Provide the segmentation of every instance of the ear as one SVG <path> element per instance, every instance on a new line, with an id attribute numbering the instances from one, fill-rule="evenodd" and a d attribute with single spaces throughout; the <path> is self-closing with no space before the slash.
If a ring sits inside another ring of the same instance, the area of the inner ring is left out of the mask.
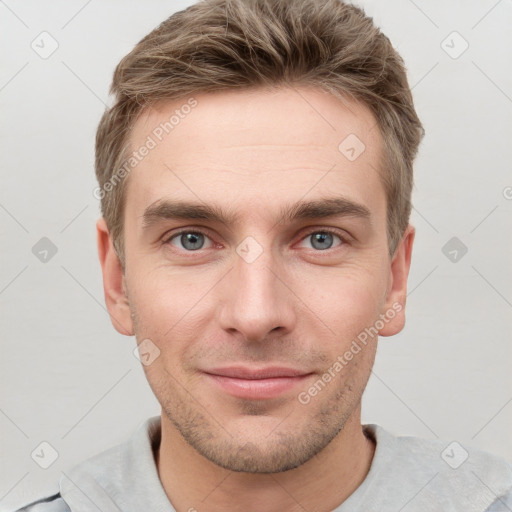
<path id="1" fill-rule="evenodd" d="M 411 261 L 412 250 L 415 233 L 415 228 L 409 224 L 405 231 L 392 259 L 390 266 L 390 270 L 386 298 L 381 314 L 385 315 L 386 321 L 384 327 L 378 331 L 380 336 L 391 336 L 400 332 L 403 328 L 405 324 L 405 308 L 407 292 L 407 282 Z"/>
<path id="2" fill-rule="evenodd" d="M 103 275 L 103 283 L 105 302 L 114 328 L 120 333 L 124 335 L 130 336 L 134 335 L 131 314 L 129 306 L 129 302 L 125 290 L 125 277 L 118 257 L 114 249 L 112 241 L 104 218 L 100 218 L 96 224 L 98 253 Z"/>

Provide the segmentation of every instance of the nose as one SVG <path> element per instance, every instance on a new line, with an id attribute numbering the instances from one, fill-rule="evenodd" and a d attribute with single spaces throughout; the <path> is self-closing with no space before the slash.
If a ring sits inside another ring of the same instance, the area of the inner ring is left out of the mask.
<path id="1" fill-rule="evenodd" d="M 279 332 L 283 335 L 293 330 L 296 319 L 293 300 L 294 295 L 287 284 L 286 273 L 282 265 L 278 265 L 274 260 L 269 250 L 265 250 L 255 261 L 249 262 L 235 253 L 234 260 L 234 266 L 223 281 L 221 290 L 219 319 L 221 328 L 232 333 L 238 333 L 245 342 L 258 342 L 267 340 L 270 334 Z"/>

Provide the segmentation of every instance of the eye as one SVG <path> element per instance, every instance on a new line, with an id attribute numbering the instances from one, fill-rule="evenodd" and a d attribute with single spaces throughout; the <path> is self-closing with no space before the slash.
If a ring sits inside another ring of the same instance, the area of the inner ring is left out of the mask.
<path id="1" fill-rule="evenodd" d="M 200 231 L 194 230 L 183 230 L 173 235 L 164 242 L 169 244 L 180 249 L 185 249 L 187 252 L 196 251 L 200 249 L 207 248 L 211 246 L 211 241 L 208 236 L 204 233 Z M 210 241 L 210 246 L 205 247 L 205 241 Z"/>
<path id="2" fill-rule="evenodd" d="M 303 239 L 301 243 L 310 242 L 312 247 L 317 250 L 321 251 L 331 249 L 336 238 L 342 243 L 337 246 L 345 244 L 345 240 L 342 236 L 331 230 L 322 229 L 311 232 Z"/>
<path id="3" fill-rule="evenodd" d="M 205 232 L 198 230 L 182 230 L 165 239 L 162 243 L 171 245 L 176 248 L 188 252 L 193 252 L 209 248 L 215 245 Z M 305 248 L 312 248 L 318 251 L 323 251 L 344 245 L 346 241 L 345 237 L 333 230 L 329 229 L 318 229 L 306 235 L 300 242 L 302 247 L 309 242 L 310 246 Z M 335 245 L 335 239 L 338 239 L 339 243 Z"/>

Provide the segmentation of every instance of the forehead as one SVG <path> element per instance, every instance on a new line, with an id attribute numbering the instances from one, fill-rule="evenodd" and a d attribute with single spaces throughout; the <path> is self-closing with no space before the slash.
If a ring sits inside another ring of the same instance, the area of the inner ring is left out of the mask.
<path id="1" fill-rule="evenodd" d="M 370 209 L 383 208 L 385 201 L 383 187 L 378 174 L 383 145 L 375 118 L 367 106 L 352 100 L 341 100 L 322 90 L 307 88 L 285 88 L 274 90 L 226 91 L 196 95 L 179 100 L 161 102 L 142 114 L 135 124 L 131 134 L 131 150 L 139 153 L 137 163 L 130 172 L 126 192 L 126 209 L 136 211 L 139 218 L 147 206 L 163 198 L 188 199 L 211 204 L 226 204 L 265 209 L 308 195 L 307 200 L 337 192 L 367 205 Z"/>

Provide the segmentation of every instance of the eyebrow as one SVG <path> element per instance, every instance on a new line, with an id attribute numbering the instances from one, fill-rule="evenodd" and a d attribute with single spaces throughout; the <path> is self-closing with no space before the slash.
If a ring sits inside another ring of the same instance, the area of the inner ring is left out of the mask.
<path id="1" fill-rule="evenodd" d="M 172 201 L 161 199 L 146 208 L 142 216 L 142 229 L 146 230 L 164 220 L 200 220 L 229 225 L 237 224 L 241 218 L 239 214 L 216 205 L 211 205 L 182 201 Z M 336 216 L 341 217 L 354 217 L 369 221 L 371 217 L 371 212 L 367 207 L 346 198 L 334 197 L 308 201 L 302 201 L 281 207 L 277 223 L 291 223 L 296 220 L 319 219 Z"/>

